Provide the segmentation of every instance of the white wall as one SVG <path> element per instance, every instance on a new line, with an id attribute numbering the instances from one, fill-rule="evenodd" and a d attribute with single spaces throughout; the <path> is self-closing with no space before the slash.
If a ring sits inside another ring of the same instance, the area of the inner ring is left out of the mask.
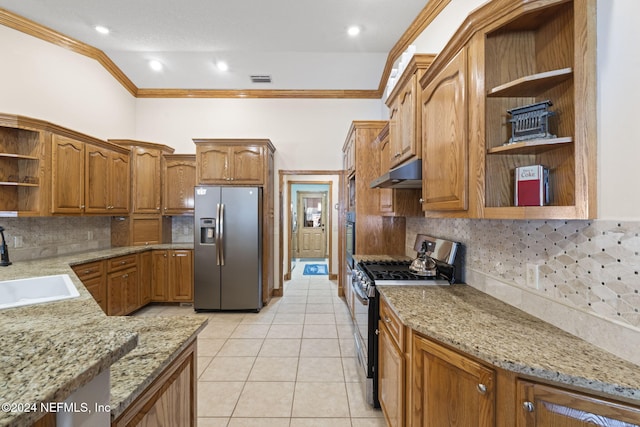
<path id="1" fill-rule="evenodd" d="M 2 58 L 0 62 L 0 113 L 17 114 L 47 121 L 102 139 L 112 138 L 116 135 L 133 135 L 135 127 L 135 99 L 96 61 L 52 44 L 0 25 L 0 50 Z"/>

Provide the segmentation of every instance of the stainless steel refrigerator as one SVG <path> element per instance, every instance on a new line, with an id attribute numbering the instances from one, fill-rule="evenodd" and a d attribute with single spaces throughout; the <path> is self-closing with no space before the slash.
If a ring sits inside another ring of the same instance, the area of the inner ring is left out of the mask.
<path id="1" fill-rule="evenodd" d="M 262 304 L 262 188 L 253 187 L 201 186 L 195 186 L 194 241 L 194 307 L 195 311 L 208 310 L 261 310 Z"/>

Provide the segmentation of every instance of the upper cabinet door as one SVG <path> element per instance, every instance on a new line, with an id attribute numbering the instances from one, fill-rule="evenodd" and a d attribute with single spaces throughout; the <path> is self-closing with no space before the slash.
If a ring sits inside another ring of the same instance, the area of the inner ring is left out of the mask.
<path id="1" fill-rule="evenodd" d="M 133 190 L 134 192 L 133 203 L 133 213 L 160 213 L 161 205 L 161 150 L 157 150 L 139 147 L 134 147 L 132 152 L 133 160 Z"/>
<path id="2" fill-rule="evenodd" d="M 262 147 L 256 146 L 236 146 L 231 148 L 230 153 L 232 161 L 232 172 L 231 181 L 238 184 L 252 184 L 259 185 L 264 182 L 264 161 Z"/>
<path id="3" fill-rule="evenodd" d="M 397 150 L 394 165 L 401 163 L 414 156 L 419 157 L 421 151 L 418 146 L 419 137 L 416 133 L 416 124 L 420 117 L 416 115 L 417 107 L 417 76 L 414 74 L 407 83 L 400 94 L 397 106 L 398 121 L 396 134 L 400 138 L 396 145 Z"/>
<path id="4" fill-rule="evenodd" d="M 71 214 L 82 213 L 84 209 L 84 166 L 85 144 L 81 142 L 59 135 L 53 135 L 52 144 L 52 213 L 67 213 Z"/>
<path id="5" fill-rule="evenodd" d="M 230 170 L 229 147 L 221 145 L 219 146 L 212 146 L 202 147 L 197 160 L 200 165 L 199 169 L 198 183 L 203 184 L 216 184 L 227 183 L 231 178 Z"/>
<path id="6" fill-rule="evenodd" d="M 115 153 L 111 153 L 110 159 L 109 180 L 109 213 L 128 213 L 130 204 L 130 158 L 128 154 Z"/>
<path id="7" fill-rule="evenodd" d="M 86 177 L 85 186 L 85 200 L 86 204 L 85 209 L 85 213 L 107 213 L 109 204 L 109 171 L 110 153 L 106 150 L 98 146 L 87 145 L 86 150 L 85 173 Z"/>
<path id="8" fill-rule="evenodd" d="M 468 209 L 468 118 L 467 86 L 467 53 L 465 47 L 424 87 L 422 94 L 422 137 L 423 211 L 460 211 Z"/>
<path id="9" fill-rule="evenodd" d="M 194 207 L 194 187 L 196 184 L 196 174 L 195 155 L 165 155 L 164 159 L 163 174 L 163 214 L 167 215 L 184 214 L 193 213 Z"/>

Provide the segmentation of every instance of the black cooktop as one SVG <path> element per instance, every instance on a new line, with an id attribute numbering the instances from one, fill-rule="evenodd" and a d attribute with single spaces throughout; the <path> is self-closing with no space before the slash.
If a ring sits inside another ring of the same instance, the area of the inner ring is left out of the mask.
<path id="1" fill-rule="evenodd" d="M 453 273 L 447 269 L 446 266 L 438 265 L 437 272 L 434 276 L 427 276 L 417 275 L 411 272 L 409 268 L 411 261 L 383 261 L 374 260 L 372 261 L 362 261 L 359 263 L 364 272 L 375 282 L 379 284 L 387 284 L 384 282 L 408 282 L 438 280 L 449 280 Z"/>

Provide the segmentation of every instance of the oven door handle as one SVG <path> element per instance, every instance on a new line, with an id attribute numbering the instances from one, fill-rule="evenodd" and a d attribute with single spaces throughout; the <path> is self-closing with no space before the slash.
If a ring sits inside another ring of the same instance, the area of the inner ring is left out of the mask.
<path id="1" fill-rule="evenodd" d="M 354 291 L 354 293 L 360 302 L 364 305 L 368 305 L 368 301 L 369 299 L 368 297 L 362 289 L 354 283 L 352 284 L 352 288 Z"/>

